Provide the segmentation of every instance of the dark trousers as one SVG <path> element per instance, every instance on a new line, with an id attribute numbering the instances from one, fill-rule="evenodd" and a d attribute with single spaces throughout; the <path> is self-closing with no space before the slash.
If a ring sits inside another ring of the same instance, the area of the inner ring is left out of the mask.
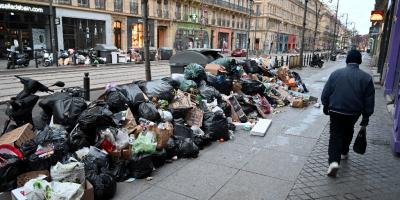
<path id="1" fill-rule="evenodd" d="M 341 154 L 344 155 L 348 154 L 350 145 L 353 137 L 354 131 L 354 126 L 358 119 L 360 115 L 345 115 L 337 113 L 330 112 L 330 135 L 328 152 L 329 156 L 329 163 L 336 162 L 340 164 Z"/>

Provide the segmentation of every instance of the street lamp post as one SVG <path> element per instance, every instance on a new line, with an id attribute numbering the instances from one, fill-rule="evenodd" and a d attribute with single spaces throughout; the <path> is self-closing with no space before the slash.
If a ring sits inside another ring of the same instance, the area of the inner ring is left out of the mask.
<path id="1" fill-rule="evenodd" d="M 305 0 L 304 14 L 303 17 L 303 26 L 301 36 L 301 40 L 300 57 L 300 62 L 301 62 L 300 66 L 303 67 L 304 50 L 304 41 L 306 25 L 307 9 L 307 5 L 309 0 Z"/>
<path id="2" fill-rule="evenodd" d="M 332 46 L 331 55 L 332 57 L 332 55 L 336 50 L 336 33 L 338 18 L 338 14 L 339 4 L 340 0 L 337 0 L 337 4 L 336 11 L 335 20 L 334 29 L 333 42 Z"/>
<path id="3" fill-rule="evenodd" d="M 253 0 L 247 0 L 247 8 L 249 8 L 249 16 L 248 24 L 247 35 L 247 40 L 246 55 L 246 60 L 248 60 L 250 41 L 250 32 L 251 20 L 252 8 Z M 250 3 L 250 7 L 249 7 L 249 3 Z"/>
<path id="4" fill-rule="evenodd" d="M 280 28 L 281 24 L 285 23 L 282 21 L 278 24 L 278 30 L 276 38 L 276 54 L 278 54 L 279 50 L 279 45 L 281 44 L 280 41 L 280 37 L 279 39 L 280 33 Z"/>

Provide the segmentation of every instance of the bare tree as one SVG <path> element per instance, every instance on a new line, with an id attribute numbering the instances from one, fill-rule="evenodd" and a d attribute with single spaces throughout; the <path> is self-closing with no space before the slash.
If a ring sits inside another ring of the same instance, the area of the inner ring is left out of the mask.
<path id="1" fill-rule="evenodd" d="M 315 53 L 315 49 L 317 37 L 318 28 L 319 22 L 322 17 L 323 16 L 320 16 L 321 9 L 323 5 L 323 3 L 319 0 L 315 0 L 315 5 L 316 9 L 315 10 L 316 20 L 314 33 L 313 50 L 313 54 Z M 318 5 L 319 3 L 319 7 Z"/>

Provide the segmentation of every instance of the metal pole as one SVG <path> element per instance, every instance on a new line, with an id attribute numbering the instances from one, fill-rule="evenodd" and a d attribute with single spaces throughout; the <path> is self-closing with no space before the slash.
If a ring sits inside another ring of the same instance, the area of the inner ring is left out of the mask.
<path id="1" fill-rule="evenodd" d="M 143 8 L 142 12 L 143 24 L 144 42 L 144 48 L 145 70 L 146 80 L 149 81 L 151 80 L 151 74 L 149 50 L 150 41 L 149 40 L 149 36 L 148 17 L 148 0 L 142 0 L 142 8 Z"/>
<path id="2" fill-rule="evenodd" d="M 308 8 L 307 5 L 309 0 L 305 0 L 305 5 L 303 19 L 303 27 L 301 35 L 301 44 L 300 55 L 300 59 L 301 61 L 305 60 L 303 59 L 304 55 L 303 56 L 304 52 L 304 38 L 306 26 L 307 9 Z M 303 67 L 303 61 L 301 65 L 300 67 Z"/>
<path id="3" fill-rule="evenodd" d="M 54 25 L 55 25 L 54 19 L 53 6 L 53 0 L 49 0 L 50 18 L 50 41 L 51 51 L 53 54 L 53 63 L 55 60 L 57 68 L 58 66 L 57 57 L 57 52 L 55 50 L 55 37 L 54 32 L 55 34 L 55 29 Z M 52 62 L 51 64 L 53 64 Z"/>
<path id="4" fill-rule="evenodd" d="M 246 56 L 246 60 L 248 60 L 249 51 L 250 39 L 250 34 L 251 18 L 251 8 L 249 9 L 249 1 L 251 6 L 252 0 L 247 0 L 247 7 L 249 10 L 249 17 L 248 22 L 247 37 L 247 44 L 246 53 L 247 51 Z"/>
<path id="5" fill-rule="evenodd" d="M 314 37 L 313 48 L 312 53 L 314 56 L 316 43 L 317 35 L 317 31 L 319 23 L 319 19 L 320 11 L 322 6 L 322 2 L 319 8 L 318 7 L 318 2 L 320 1 L 317 1 L 315 2 L 316 6 L 316 21 L 314 33 Z"/>
<path id="6" fill-rule="evenodd" d="M 276 38 L 276 54 L 278 54 L 279 46 L 278 44 L 280 44 L 279 38 L 280 32 L 280 26 L 282 23 L 281 21 L 278 25 L 278 30 Z"/>
<path id="7" fill-rule="evenodd" d="M 335 20 L 334 29 L 333 42 L 331 52 L 331 54 L 335 53 L 333 52 L 336 51 L 336 31 L 337 27 L 338 15 L 337 17 L 338 13 L 339 5 L 340 0 L 337 0 L 337 4 L 336 13 Z"/>
<path id="8" fill-rule="evenodd" d="M 254 33 L 253 48 L 253 52 L 255 52 L 256 48 L 255 49 L 256 40 L 256 36 L 258 23 L 258 19 L 259 13 L 258 15 L 259 10 L 256 10 L 255 16 L 256 16 L 255 18 L 256 22 L 255 20 Z"/>

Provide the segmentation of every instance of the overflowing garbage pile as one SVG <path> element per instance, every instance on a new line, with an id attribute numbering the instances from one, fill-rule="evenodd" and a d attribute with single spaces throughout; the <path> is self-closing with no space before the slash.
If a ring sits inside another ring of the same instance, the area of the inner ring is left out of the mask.
<path id="1" fill-rule="evenodd" d="M 183 74 L 174 74 L 161 80 L 145 81 L 136 81 L 130 84 L 118 86 L 111 84 L 107 85 L 105 93 L 96 101 L 86 102 L 80 97 L 56 93 L 41 101 L 40 104 L 48 117 L 45 127 L 32 129 L 32 125 L 28 124 L 3 135 L 0 139 L 0 191 L 13 191 L 13 196 L 17 199 L 24 199 L 21 195 L 28 199 L 111 199 L 117 190 L 116 182 L 152 177 L 152 172 L 166 163 L 182 158 L 196 158 L 201 150 L 214 141 L 223 142 L 234 138 L 234 131 L 256 124 L 259 118 L 265 118 L 278 107 L 290 105 L 299 109 L 315 99 L 306 94 L 307 89 L 300 76 L 284 67 L 272 69 L 265 60 L 256 59 L 246 63 L 232 59 L 221 58 L 204 67 L 194 63 L 187 66 Z"/>

